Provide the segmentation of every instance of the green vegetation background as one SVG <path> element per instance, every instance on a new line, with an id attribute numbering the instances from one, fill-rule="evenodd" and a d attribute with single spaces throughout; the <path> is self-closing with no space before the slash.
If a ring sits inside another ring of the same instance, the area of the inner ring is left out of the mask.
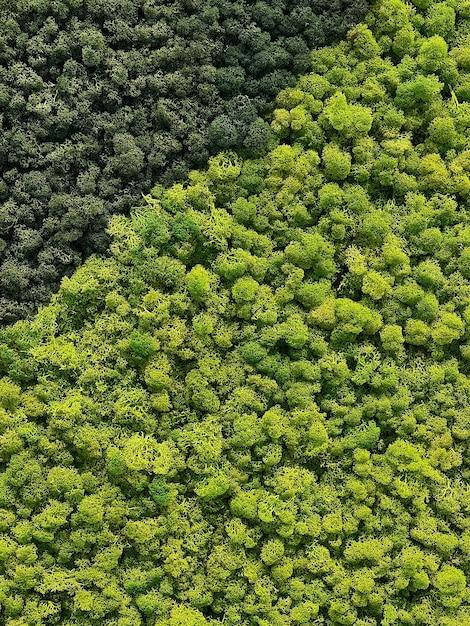
<path id="1" fill-rule="evenodd" d="M 53 625 L 160 626 L 295 626 L 299 625 L 466 626 L 470 623 L 469 589 L 470 531 L 469 442 L 470 233 L 468 203 L 470 195 L 470 2 L 407 2 L 378 0 L 362 24 L 352 29 L 341 44 L 314 52 L 311 71 L 278 95 L 271 127 L 277 141 L 265 156 L 248 159 L 226 151 L 210 159 L 207 169 L 193 171 L 185 183 L 154 187 L 130 217 L 117 216 L 110 222 L 110 255 L 88 259 L 31 322 L 24 321 L 0 331 L 0 460 L 0 603 L 5 626 Z"/>

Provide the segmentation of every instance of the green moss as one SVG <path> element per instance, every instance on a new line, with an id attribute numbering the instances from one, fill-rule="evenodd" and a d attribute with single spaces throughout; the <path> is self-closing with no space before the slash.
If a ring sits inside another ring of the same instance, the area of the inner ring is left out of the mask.
<path id="1" fill-rule="evenodd" d="M 266 157 L 247 161 L 226 152 L 213 159 L 206 170 L 193 172 L 185 185 L 155 189 L 130 218 L 115 218 L 110 225 L 111 253 L 107 259 L 89 259 L 33 321 L 0 330 L 0 600 L 6 626 L 33 624 L 105 626 L 172 625 L 292 626 L 312 623 L 399 626 L 460 626 L 468 622 L 469 336 L 469 108 L 449 88 L 456 46 L 465 48 L 468 14 L 453 3 L 455 26 L 449 12 L 422 1 L 416 10 L 400 0 L 379 0 L 363 24 L 337 46 L 312 53 L 313 71 L 280 97 L 273 124 L 280 143 Z M 338 160 L 321 159 L 325 146 L 350 164 L 336 175 Z M 341 125 L 342 114 L 359 117 L 355 125 Z"/>

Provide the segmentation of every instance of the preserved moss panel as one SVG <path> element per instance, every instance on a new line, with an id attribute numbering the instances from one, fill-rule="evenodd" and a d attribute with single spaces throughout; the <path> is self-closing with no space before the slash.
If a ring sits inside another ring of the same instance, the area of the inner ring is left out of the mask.
<path id="1" fill-rule="evenodd" d="M 470 302 L 469 147 L 470 105 L 460 97 L 470 51 L 467 34 L 469 4 L 443 3 L 415 10 L 399 0 L 380 0 L 363 25 L 352 29 L 343 44 L 314 53 L 314 71 L 279 95 L 272 126 L 280 141 L 265 158 L 244 160 L 225 152 L 211 159 L 206 171 L 193 171 L 186 184 L 153 188 L 130 218 L 118 216 L 112 219 L 110 255 L 88 259 L 32 322 L 21 322 L 0 332 L 0 601 L 4 625 L 171 626 L 290 626 L 305 625 L 458 626 L 469 624 L 470 499 L 469 478 L 470 402 Z"/>
<path id="2" fill-rule="evenodd" d="M 264 120 L 279 89 L 294 83 L 297 75 L 310 69 L 309 50 L 343 33 L 364 14 L 367 0 L 272 0 L 268 2 L 244 0 L 10 0 L 0 10 L 0 222 L 0 324 L 26 316 L 55 291 L 63 274 L 69 274 L 90 252 L 103 251 L 106 246 L 105 228 L 110 215 L 127 211 L 157 179 L 168 182 L 182 176 L 188 168 L 206 164 L 208 156 L 228 147 L 257 152 L 267 146 L 270 127 Z"/>

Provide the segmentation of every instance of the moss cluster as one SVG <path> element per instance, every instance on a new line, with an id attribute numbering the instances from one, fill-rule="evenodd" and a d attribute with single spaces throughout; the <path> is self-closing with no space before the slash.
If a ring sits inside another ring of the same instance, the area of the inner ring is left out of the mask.
<path id="1" fill-rule="evenodd" d="M 312 72 L 279 95 L 272 125 L 279 141 L 265 158 L 244 160 L 225 152 L 211 159 L 206 171 L 193 171 L 185 184 L 154 188 L 131 217 L 112 220 L 110 256 L 88 260 L 32 322 L 21 322 L 0 332 L 0 457 L 4 470 L 0 479 L 0 601 L 6 626 L 48 625 L 165 626 L 291 626 L 304 625 L 459 626 L 469 625 L 470 501 L 469 477 L 470 237 L 468 202 L 470 195 L 469 2 L 418 3 L 415 9 L 400 0 L 379 0 L 363 24 L 353 29 L 342 44 L 315 52 Z"/>
<path id="2" fill-rule="evenodd" d="M 272 110 L 273 99 L 280 89 L 295 83 L 296 77 L 309 69 L 310 49 L 331 42 L 363 17 L 369 0 L 88 0 L 3 0 L 0 4 L 0 248 L 0 324 L 29 316 L 57 290 L 61 277 L 68 275 L 91 253 L 104 252 L 107 242 L 105 231 L 110 215 L 128 212 L 157 178 L 167 184 L 183 177 L 188 169 L 205 165 L 209 156 L 228 148 L 256 154 L 265 149 L 271 136 L 266 117 Z"/>

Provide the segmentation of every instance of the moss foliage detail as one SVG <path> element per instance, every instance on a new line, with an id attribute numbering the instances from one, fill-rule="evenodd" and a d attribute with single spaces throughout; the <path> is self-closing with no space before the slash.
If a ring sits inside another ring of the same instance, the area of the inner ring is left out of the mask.
<path id="1" fill-rule="evenodd" d="M 267 118 L 276 94 L 310 68 L 310 50 L 340 36 L 365 15 L 367 0 L 24 0 L 3 0 L 0 6 L 0 240 L 0 323 L 11 322 L 31 314 L 57 290 L 61 278 L 71 273 L 91 252 L 104 252 L 107 242 L 105 231 L 110 215 L 129 211 L 157 179 L 168 183 L 181 178 L 189 169 L 206 165 L 208 156 L 224 149 L 237 149 L 256 154 L 265 149 L 271 136 Z"/>
<path id="2" fill-rule="evenodd" d="M 0 601 L 4 625 L 211 626 L 295 626 L 299 625 L 464 626 L 469 623 L 470 501 L 469 477 L 470 237 L 468 202 L 470 195 L 470 106 L 466 101 L 469 4 L 419 2 L 413 7 L 398 0 L 379 0 L 363 24 L 352 29 L 342 44 L 313 53 L 313 71 L 279 94 L 271 127 L 279 140 L 266 157 L 244 160 L 227 151 L 211 159 L 206 170 L 193 171 L 185 184 L 153 188 L 130 218 L 115 217 L 110 224 L 110 256 L 87 260 L 32 322 L 21 322 L 0 332 L 0 532 Z"/>

